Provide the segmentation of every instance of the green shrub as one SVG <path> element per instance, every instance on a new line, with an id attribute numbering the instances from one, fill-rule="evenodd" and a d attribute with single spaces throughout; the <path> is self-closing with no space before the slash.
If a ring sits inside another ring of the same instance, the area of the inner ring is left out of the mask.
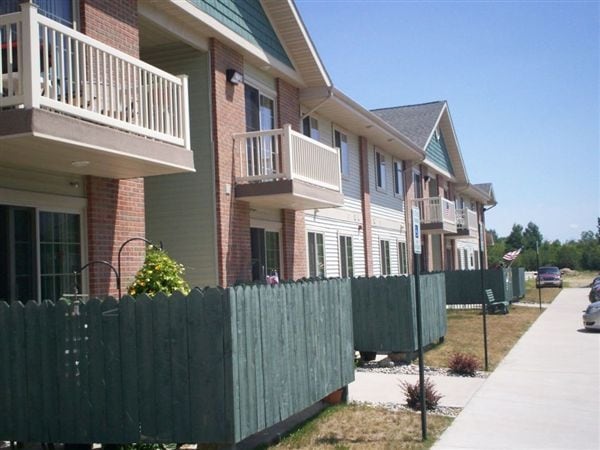
<path id="1" fill-rule="evenodd" d="M 450 357 L 449 362 L 449 366 L 450 372 L 458 375 L 467 376 L 474 376 L 477 370 L 481 369 L 481 364 L 478 359 L 474 356 L 469 354 L 461 353 L 455 353 Z"/>
<path id="2" fill-rule="evenodd" d="M 145 259 L 143 266 L 138 272 L 133 282 L 127 289 L 129 295 L 146 294 L 152 296 L 160 292 L 167 294 L 179 291 L 185 294 L 189 292 L 189 284 L 182 278 L 185 271 L 184 266 L 173 260 L 165 251 L 153 246 L 148 246 Z"/>
<path id="3" fill-rule="evenodd" d="M 420 388 L 419 380 L 414 385 L 406 381 L 402 381 L 400 385 L 406 396 L 406 403 L 409 408 L 417 411 L 421 409 Z M 443 396 L 436 391 L 434 383 L 427 377 L 424 384 L 425 392 L 425 404 L 427 410 L 434 410 L 437 406 L 439 401 Z"/>

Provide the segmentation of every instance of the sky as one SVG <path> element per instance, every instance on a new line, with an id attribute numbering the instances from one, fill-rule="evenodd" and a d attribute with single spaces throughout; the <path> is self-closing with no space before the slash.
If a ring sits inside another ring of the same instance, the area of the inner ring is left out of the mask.
<path id="1" fill-rule="evenodd" d="M 514 223 L 526 227 L 530 221 L 538 225 L 545 241 L 580 239 L 582 231 L 595 230 L 600 212 L 600 1 L 462 1 L 296 0 L 296 6 L 334 85 L 368 109 L 447 100 L 470 183 L 492 182 L 498 205 L 486 213 L 486 225 L 501 237 L 508 236 Z"/>

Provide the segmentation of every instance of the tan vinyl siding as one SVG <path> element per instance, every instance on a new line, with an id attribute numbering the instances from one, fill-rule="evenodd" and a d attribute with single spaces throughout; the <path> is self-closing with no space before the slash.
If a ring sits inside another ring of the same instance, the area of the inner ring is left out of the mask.
<path id="1" fill-rule="evenodd" d="M 154 241 L 162 240 L 166 249 L 171 256 L 186 267 L 186 278 L 191 286 L 217 285 L 216 243 L 214 193 L 214 164 L 211 138 L 208 55 L 182 45 L 159 54 L 143 55 L 146 61 L 174 74 L 185 74 L 189 75 L 191 145 L 194 155 L 195 173 L 150 177 L 145 179 L 146 209 L 146 224 L 147 236 Z"/>

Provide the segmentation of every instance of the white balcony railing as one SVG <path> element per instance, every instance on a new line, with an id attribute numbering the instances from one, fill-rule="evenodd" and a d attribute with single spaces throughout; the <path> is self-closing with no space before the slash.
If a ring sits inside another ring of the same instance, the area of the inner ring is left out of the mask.
<path id="1" fill-rule="evenodd" d="M 458 230 L 467 230 L 473 232 L 478 232 L 478 226 L 477 213 L 467 208 L 460 208 L 456 210 L 456 221 Z"/>
<path id="2" fill-rule="evenodd" d="M 20 12 L 0 16 L 0 45 L 2 52 L 0 63 L 0 107 L 45 108 L 185 147 L 190 149 L 187 76 L 174 76 L 41 15 L 32 4 L 24 3 Z"/>
<path id="3" fill-rule="evenodd" d="M 420 208 L 421 212 L 421 224 L 435 224 L 439 223 L 444 224 L 448 224 L 452 226 L 456 226 L 457 220 L 455 204 L 451 201 L 440 197 L 432 197 L 430 198 L 424 198 L 414 199 L 414 204 Z"/>
<path id="4" fill-rule="evenodd" d="M 289 179 L 300 180 L 318 186 L 336 191 L 341 192 L 340 158 L 338 149 L 333 148 L 307 137 L 291 129 L 291 125 L 287 124 L 282 129 L 278 129 L 244 133 L 234 135 L 235 145 L 240 171 L 236 181 L 243 183 Z"/>

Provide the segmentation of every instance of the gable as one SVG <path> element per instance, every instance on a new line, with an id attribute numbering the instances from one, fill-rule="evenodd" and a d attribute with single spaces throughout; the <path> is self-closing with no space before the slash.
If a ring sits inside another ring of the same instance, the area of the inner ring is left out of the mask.
<path id="1" fill-rule="evenodd" d="M 293 66 L 261 5 L 259 0 L 187 0 L 192 4 L 249 42 L 255 45 L 276 58 L 283 63 L 293 69 Z"/>
<path id="2" fill-rule="evenodd" d="M 454 171 L 453 168 L 444 139 L 442 132 L 440 130 L 439 135 L 434 133 L 426 149 L 426 160 L 437 166 L 452 175 L 454 175 Z"/>

